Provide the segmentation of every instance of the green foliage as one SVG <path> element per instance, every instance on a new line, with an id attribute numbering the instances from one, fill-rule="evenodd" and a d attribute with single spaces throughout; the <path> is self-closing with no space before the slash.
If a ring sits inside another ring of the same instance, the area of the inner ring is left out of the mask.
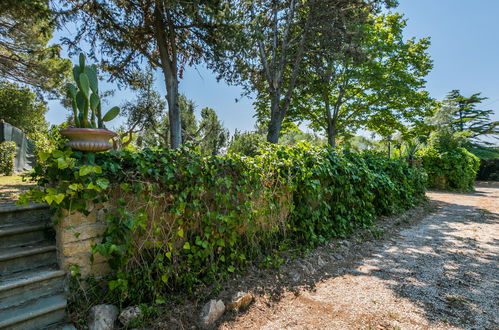
<path id="1" fill-rule="evenodd" d="M 106 210 L 107 229 L 102 243 L 93 246 L 93 252 L 108 257 L 114 271 L 108 281 L 111 294 L 123 304 L 151 301 L 161 304 L 169 291 L 186 290 L 192 293 L 198 287 L 222 280 L 256 260 L 260 260 L 263 267 L 276 267 L 283 259 L 273 254 L 289 246 L 313 247 L 332 237 L 344 236 L 359 226 L 369 226 L 377 216 L 399 212 L 418 203 L 424 196 L 425 176 L 417 170 L 408 168 L 406 164 L 373 154 L 339 153 L 330 149 L 300 145 L 292 147 L 273 145 L 264 146 L 254 158 L 236 154 L 208 157 L 186 147 L 174 150 L 145 148 L 139 153 L 120 151 L 96 154 L 57 150 L 44 155 L 45 163 L 37 167 L 32 177 L 38 181 L 37 187 L 21 197 L 21 201 L 46 201 L 59 213 L 64 209 L 88 214 L 90 203 L 108 202 L 112 206 Z"/>
<path id="2" fill-rule="evenodd" d="M 12 141 L 5 141 L 0 143 L 0 174 L 5 174 L 3 175 L 9 176 L 13 174 L 14 168 L 14 160 L 16 153 L 16 143 Z"/>
<path id="3" fill-rule="evenodd" d="M 418 155 L 421 157 L 423 166 L 427 173 L 429 178 L 429 186 L 433 188 L 440 189 L 463 191 L 472 191 L 476 176 L 479 168 L 480 162 L 478 158 L 463 147 L 449 148 L 441 148 L 437 145 L 430 145 L 418 152 Z"/>
<path id="4" fill-rule="evenodd" d="M 50 44 L 55 26 L 55 13 L 49 9 L 49 0 L 1 0 L 0 5 L 0 52 L 2 60 L 0 62 L 0 77 L 8 81 L 29 85 L 39 90 L 53 92 L 58 89 L 69 74 L 71 66 L 71 62 L 60 57 L 61 46 L 54 44 Z"/>
<path id="5" fill-rule="evenodd" d="M 47 123 L 44 116 L 47 111 L 46 104 L 40 98 L 38 95 L 26 87 L 22 87 L 18 84 L 5 81 L 0 81 L 0 119 L 2 119 L 8 123 L 21 129 L 30 137 L 34 132 L 44 132 L 47 128 Z"/>
<path id="6" fill-rule="evenodd" d="M 469 136 L 472 141 L 479 142 L 479 137 L 483 137 L 490 136 L 496 140 L 499 133 L 499 121 L 493 121 L 490 117 L 494 114 L 494 110 L 483 110 L 478 108 L 482 102 L 488 98 L 484 97 L 480 97 L 481 93 L 475 93 L 468 97 L 462 96 L 459 90 L 452 90 L 443 102 L 442 108 L 447 108 L 450 118 L 448 125 L 456 132 L 468 132 Z"/>
<path id="7" fill-rule="evenodd" d="M 487 160 L 490 159 L 499 159 L 499 147 L 486 147 L 478 145 L 473 145 L 475 146 L 468 146 L 467 149 L 475 155 L 481 159 Z"/>
<path id="8" fill-rule="evenodd" d="M 386 137 L 396 131 L 405 132 L 409 125 L 418 125 L 429 112 L 433 103 L 425 89 L 426 77 L 433 67 L 428 52 L 430 42 L 428 38 L 418 39 L 414 38 L 408 39 L 403 36 L 407 21 L 400 13 L 385 13 L 372 17 L 372 24 L 367 24 L 361 29 L 364 34 L 355 44 L 348 46 L 353 49 L 344 54 L 333 49 L 318 53 L 317 58 L 312 57 L 305 63 L 308 69 L 306 73 L 302 75 L 303 87 L 297 91 L 290 114 L 291 117 L 309 121 L 312 128 L 326 132 L 330 145 L 334 146 L 338 137 L 350 137 L 361 127 Z"/>
<path id="9" fill-rule="evenodd" d="M 480 159 L 480 166 L 479 170 L 477 174 L 477 178 L 478 180 L 489 181 L 499 181 L 499 158 L 494 158 L 496 159 Z"/>
<path id="10" fill-rule="evenodd" d="M 120 111 L 119 107 L 113 107 L 102 116 L 101 107 L 101 100 L 99 96 L 97 72 L 97 68 L 94 64 L 90 66 L 85 64 L 85 56 L 81 53 L 79 57 L 79 65 L 73 66 L 73 76 L 76 86 L 72 84 L 68 83 L 66 87 L 68 96 L 71 101 L 73 112 L 73 117 L 76 127 L 81 128 L 104 128 L 104 123 L 112 120 L 117 117 Z"/>
<path id="11" fill-rule="evenodd" d="M 241 133 L 236 130 L 236 131 L 229 145 L 228 150 L 229 153 L 238 153 L 247 156 L 254 156 L 258 154 L 260 149 L 261 145 L 265 143 L 265 137 L 258 132 L 247 132 Z"/>

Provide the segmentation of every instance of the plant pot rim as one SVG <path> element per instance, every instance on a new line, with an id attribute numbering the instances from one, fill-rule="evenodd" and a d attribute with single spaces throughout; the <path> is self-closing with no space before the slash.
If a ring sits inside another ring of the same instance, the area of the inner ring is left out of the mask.
<path id="1" fill-rule="evenodd" d="M 62 135 L 63 134 L 67 132 L 68 133 L 83 133 L 88 134 L 97 133 L 101 135 L 108 135 L 111 137 L 113 137 L 117 135 L 116 133 L 106 129 L 102 128 L 67 128 L 59 130 Z"/>

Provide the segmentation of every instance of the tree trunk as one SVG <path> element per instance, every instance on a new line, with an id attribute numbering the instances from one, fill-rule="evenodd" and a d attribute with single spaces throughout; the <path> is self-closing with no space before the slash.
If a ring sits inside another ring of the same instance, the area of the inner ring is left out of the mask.
<path id="1" fill-rule="evenodd" d="M 178 101 L 178 88 L 177 65 L 177 57 L 175 41 L 172 37 L 175 32 L 170 18 L 168 27 L 165 23 L 163 13 L 164 9 L 160 3 L 158 3 L 154 13 L 155 17 L 155 31 L 161 66 L 164 76 L 167 93 L 167 97 L 169 121 L 170 144 L 172 148 L 178 148 L 182 145 L 181 126 L 181 119 Z M 167 37 L 167 28 L 169 34 L 170 38 Z"/>
<path id="2" fill-rule="evenodd" d="M 337 132 L 336 125 L 336 120 L 331 117 L 331 111 L 327 95 L 324 95 L 324 99 L 325 107 L 327 122 L 327 134 L 329 146 L 330 145 L 333 149 L 336 145 L 336 136 Z"/>
<path id="3" fill-rule="evenodd" d="M 279 138 L 282 125 L 283 116 L 281 115 L 281 111 L 279 107 L 279 95 L 276 91 L 272 97 L 271 104 L 271 115 L 268 127 L 267 141 L 271 143 L 277 144 Z"/>
<path id="4" fill-rule="evenodd" d="M 182 145 L 181 123 L 181 119 L 180 110 L 178 102 L 178 81 L 175 77 L 171 77 L 169 81 L 166 82 L 167 88 L 167 93 L 169 124 L 170 142 L 171 148 L 178 148 Z"/>

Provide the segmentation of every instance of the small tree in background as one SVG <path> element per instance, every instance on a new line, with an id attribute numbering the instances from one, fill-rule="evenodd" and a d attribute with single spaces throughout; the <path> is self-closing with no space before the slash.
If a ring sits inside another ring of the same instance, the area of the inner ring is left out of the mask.
<path id="1" fill-rule="evenodd" d="M 480 142 L 488 144 L 489 143 L 480 139 L 488 136 L 499 140 L 499 121 L 492 121 L 491 118 L 494 112 L 493 110 L 483 110 L 478 108 L 482 102 L 488 98 L 480 97 L 481 93 L 475 93 L 468 97 L 462 96 L 459 90 L 453 90 L 448 94 L 441 107 L 436 111 L 440 112 L 442 119 L 448 122 L 443 124 L 449 125 L 452 130 L 456 132 L 467 132 L 471 142 L 477 143 Z"/>
<path id="2" fill-rule="evenodd" d="M 0 81 L 0 118 L 12 125 L 17 127 L 25 132 L 30 137 L 36 132 L 45 132 L 48 127 L 45 117 L 47 110 L 46 103 L 41 99 L 42 98 L 27 87 L 23 87 L 18 84 L 5 81 Z"/>

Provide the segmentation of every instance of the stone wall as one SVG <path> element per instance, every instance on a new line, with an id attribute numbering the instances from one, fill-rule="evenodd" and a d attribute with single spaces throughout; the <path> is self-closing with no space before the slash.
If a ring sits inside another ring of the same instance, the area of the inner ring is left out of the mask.
<path id="1" fill-rule="evenodd" d="M 84 279 L 90 275 L 97 277 L 101 277 L 109 273 L 110 269 L 105 257 L 95 253 L 92 260 L 91 246 L 102 241 L 102 236 L 106 228 L 104 208 L 109 205 L 101 204 L 95 205 L 88 216 L 78 212 L 64 212 L 55 225 L 58 256 L 58 260 L 60 268 L 67 271 L 71 271 L 71 266 L 77 266 L 80 274 Z"/>

